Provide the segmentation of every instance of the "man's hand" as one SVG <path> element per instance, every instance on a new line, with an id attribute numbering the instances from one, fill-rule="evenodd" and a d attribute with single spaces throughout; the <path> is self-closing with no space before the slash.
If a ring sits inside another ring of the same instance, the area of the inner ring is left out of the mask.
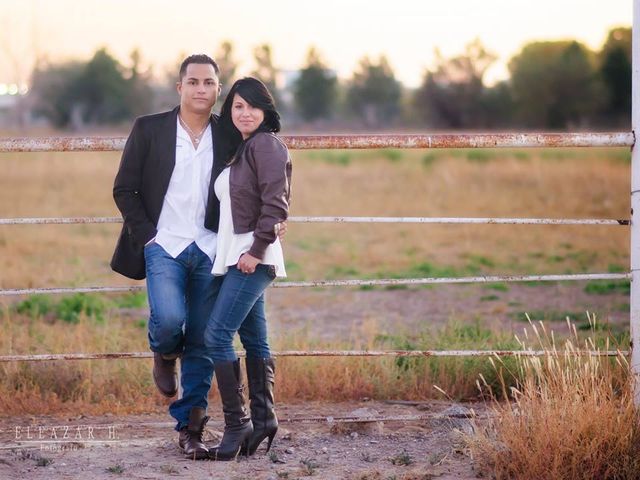
<path id="1" fill-rule="evenodd" d="M 238 262 L 237 267 L 241 272 L 247 274 L 251 274 L 255 272 L 256 266 L 260 263 L 260 259 L 253 256 L 248 253 L 244 253 L 240 258 Z"/>
<path id="2" fill-rule="evenodd" d="M 276 234 L 281 241 L 282 241 L 287 231 L 287 221 L 285 221 L 275 225 L 274 228 Z"/>

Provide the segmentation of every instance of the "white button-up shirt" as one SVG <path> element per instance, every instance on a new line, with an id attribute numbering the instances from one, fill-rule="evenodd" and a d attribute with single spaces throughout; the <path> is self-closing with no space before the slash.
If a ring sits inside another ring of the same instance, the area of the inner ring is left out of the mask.
<path id="1" fill-rule="evenodd" d="M 174 258 L 184 251 L 194 240 L 198 247 L 214 261 L 217 235 L 204 227 L 204 222 L 213 162 L 213 148 L 210 124 L 203 134 L 199 146 L 195 149 L 188 134 L 182 126 L 178 118 L 175 159 L 175 165 L 163 204 L 157 227 L 158 233 L 154 240 Z"/>

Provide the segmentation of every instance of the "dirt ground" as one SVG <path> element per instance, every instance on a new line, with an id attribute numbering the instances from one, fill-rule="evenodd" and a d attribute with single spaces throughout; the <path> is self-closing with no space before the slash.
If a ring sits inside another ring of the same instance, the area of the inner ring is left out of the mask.
<path id="1" fill-rule="evenodd" d="M 167 416 L 149 415 L 144 416 L 77 418 L 4 418 L 0 420 L 0 478 L 57 479 L 89 478 L 96 480 L 119 478 L 142 479 L 157 479 L 175 476 L 192 479 L 208 478 L 265 480 L 310 478 L 327 479 L 443 479 L 475 479 L 471 458 L 464 449 L 463 435 L 471 433 L 475 421 L 465 418 L 472 414 L 483 416 L 484 407 L 477 405 L 452 405 L 445 402 L 393 403 L 362 401 L 346 404 L 324 404 L 280 405 L 279 410 L 281 425 L 269 455 L 261 447 L 255 456 L 230 462 L 196 461 L 184 458 L 178 451 L 177 437 Z M 209 443 L 214 445 L 221 434 L 220 412 L 214 411 L 206 431 Z M 340 423 L 345 416 L 365 420 L 357 423 Z M 385 417 L 392 420 L 366 421 Z"/>

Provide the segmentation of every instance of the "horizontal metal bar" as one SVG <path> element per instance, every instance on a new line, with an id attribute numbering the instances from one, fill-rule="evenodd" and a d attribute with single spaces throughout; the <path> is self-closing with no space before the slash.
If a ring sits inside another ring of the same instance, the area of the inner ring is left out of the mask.
<path id="1" fill-rule="evenodd" d="M 558 356 L 608 356 L 627 355 L 628 351 L 604 351 L 592 350 L 564 351 L 528 350 L 401 350 L 379 351 L 357 350 L 335 351 L 317 350 L 315 351 L 288 351 L 272 352 L 272 355 L 279 357 L 470 357 L 521 356 L 534 357 L 551 355 Z M 73 353 L 18 355 L 0 355 L 0 362 L 30 362 L 72 360 L 134 359 L 153 358 L 153 352 L 120 352 L 116 353 Z M 238 356 L 244 356 L 244 352 L 236 352 Z"/>
<path id="2" fill-rule="evenodd" d="M 288 221 L 294 223 L 407 223 L 430 224 L 521 224 L 544 225 L 616 225 L 620 226 L 629 225 L 629 219 L 568 219 L 546 218 L 496 218 L 486 217 L 482 218 L 474 217 L 469 218 L 451 217 L 366 217 L 322 216 L 290 216 Z M 66 224 L 117 223 L 122 223 L 122 217 L 39 217 L 37 218 L 0 218 L 0 225 Z"/>
<path id="3" fill-rule="evenodd" d="M 274 288 L 322 287 L 337 286 L 377 286 L 469 283 L 519 282 L 544 281 L 554 282 L 559 281 L 604 280 L 627 280 L 631 278 L 631 273 L 595 273 L 591 274 L 539 275 L 520 276 L 516 275 L 436 278 L 410 278 L 363 280 L 328 280 L 300 282 L 275 282 L 269 287 Z M 14 296 L 34 294 L 59 294 L 82 293 L 118 293 L 145 290 L 145 286 L 139 285 L 129 286 L 103 287 L 99 286 L 51 288 L 9 289 L 0 290 L 0 296 Z"/>
<path id="4" fill-rule="evenodd" d="M 633 132 L 609 132 L 597 133 L 499 133 L 465 134 L 399 135 L 343 135 L 281 136 L 282 140 L 292 149 L 366 149 L 389 148 L 526 148 L 549 147 L 631 147 L 634 143 Z M 40 137 L 6 138 L 0 139 L 0 152 L 88 151 L 118 151 L 123 149 L 127 137 Z"/>

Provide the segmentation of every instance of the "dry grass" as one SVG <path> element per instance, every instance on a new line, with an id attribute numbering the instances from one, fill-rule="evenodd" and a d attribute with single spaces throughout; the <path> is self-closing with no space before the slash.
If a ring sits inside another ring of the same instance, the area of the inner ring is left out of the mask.
<path id="1" fill-rule="evenodd" d="M 359 399 L 365 397 L 377 399 L 424 399 L 442 397 L 435 385 L 457 398 L 478 398 L 474 380 L 481 374 L 496 386 L 497 380 L 487 359 L 355 358 L 326 357 L 320 358 L 279 358 L 277 370 L 277 390 L 279 399 L 288 402 L 311 400 L 330 401 Z M 99 360 L 0 364 L 0 410 L 6 414 L 49 413 L 73 412 L 81 409 L 83 413 L 130 413 L 161 410 L 167 402 L 155 392 L 150 373 L 151 360 Z M 87 352 L 148 351 L 145 323 L 107 313 L 102 321 L 82 314 L 75 323 L 6 311 L 0 321 L 0 352 L 15 354 L 76 351 Z M 398 333 L 392 337 L 379 335 L 377 325 L 370 323 L 354 331 L 341 342 L 315 342 L 303 331 L 291 332 L 285 337 L 278 337 L 273 343 L 274 350 L 352 349 L 357 348 L 381 349 L 386 348 L 422 349 L 435 348 L 501 348 L 509 345 L 505 334 L 474 326 L 453 324 L 418 334 Z M 213 388 L 212 399 L 218 394 Z"/>
<path id="2" fill-rule="evenodd" d="M 586 149 L 582 150 L 402 151 L 399 156 L 383 151 L 342 151 L 294 152 L 293 215 L 438 216 L 596 217 L 627 218 L 629 209 L 629 175 L 628 152 L 621 149 Z M 423 263 L 452 268 L 462 273 L 470 271 L 475 259 L 481 259 L 480 269 L 487 273 L 540 273 L 608 270 L 609 265 L 628 265 L 628 232 L 626 227 L 451 225 L 292 224 L 285 249 L 291 279 L 313 279 L 402 274 Z M 118 153 L 0 154 L 3 172 L 0 187 L 0 217 L 37 216 L 118 215 L 111 197 L 112 180 L 118 165 Z M 121 284 L 127 282 L 107 268 L 120 226 L 100 224 L 96 225 L 4 226 L 0 231 L 0 288 L 94 284 Z"/>
<path id="3" fill-rule="evenodd" d="M 570 355 L 579 347 L 576 333 L 575 339 L 566 341 L 562 347 L 557 347 L 541 323 L 539 327 L 532 325 L 537 348 L 544 348 L 548 353 L 542 358 L 519 358 L 517 366 L 517 383 L 511 387 L 513 403 L 493 403 L 498 420 L 469 440 L 480 470 L 498 479 L 580 480 L 585 479 L 640 479 L 640 419 L 633 403 L 629 365 L 625 357 L 620 355 L 612 360 L 599 357 L 579 357 Z M 588 339 L 582 347 L 596 350 L 596 342 Z M 503 366 L 496 364 L 505 379 L 510 378 Z M 485 384 L 483 390 L 492 395 L 492 391 Z M 601 348 L 608 349 L 606 341 Z"/>
<path id="4" fill-rule="evenodd" d="M 628 152 L 622 149 L 587 149 L 582 150 L 474 151 L 337 151 L 293 152 L 295 167 L 292 215 L 597 217 L 624 218 L 628 216 L 629 167 Z M 483 273 L 535 273 L 597 271 L 628 265 L 628 233 L 626 228 L 587 227 L 519 226 L 335 225 L 292 224 L 285 245 L 290 278 L 297 279 L 422 275 L 431 270 L 446 274 Z M 118 215 L 111 197 L 112 180 L 118 165 L 119 153 L 0 154 L 3 171 L 0 192 L 0 217 Z M 94 225 L 4 226 L 0 231 L 0 288 L 130 283 L 109 270 L 108 264 L 120 225 Z M 289 380 L 280 387 L 284 398 L 346 398 L 391 396 L 413 398 L 433 395 L 433 383 L 459 399 L 474 396 L 473 367 L 464 362 L 439 362 L 325 358 L 282 360 L 280 370 Z M 11 411 L 28 411 L 32 393 L 52 410 L 78 402 L 89 405 L 140 405 L 141 409 L 162 402 L 153 395 L 145 361 L 73 362 L 62 365 L 6 365 L 0 404 Z M 100 325 L 86 319 L 76 325 L 43 322 L 12 313 L 5 297 L 0 342 L 2 352 L 41 352 L 88 351 L 145 350 L 145 330 L 116 315 Z M 354 348 L 387 342 L 400 349 L 403 339 L 376 339 L 371 326 L 369 332 L 358 332 L 340 345 L 318 345 L 301 332 L 276 344 L 275 348 Z M 442 341 L 407 337 L 419 348 L 452 346 L 479 347 L 478 338 L 471 335 L 466 344 L 445 331 Z M 296 292 L 291 290 L 291 304 L 296 305 Z"/>

